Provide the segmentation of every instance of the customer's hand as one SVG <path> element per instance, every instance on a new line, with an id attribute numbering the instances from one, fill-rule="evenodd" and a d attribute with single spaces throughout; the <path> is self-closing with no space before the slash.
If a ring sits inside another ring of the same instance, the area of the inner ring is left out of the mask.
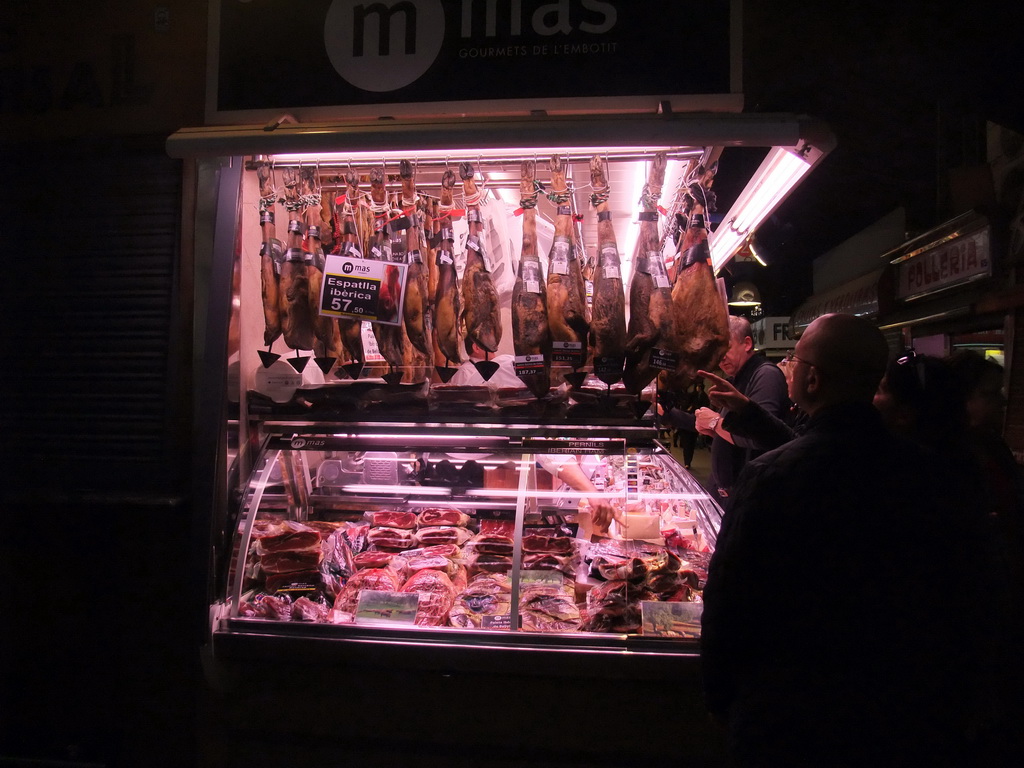
<path id="1" fill-rule="evenodd" d="M 702 407 L 696 410 L 694 414 L 695 418 L 695 427 L 698 433 L 712 438 L 715 434 L 715 427 L 720 416 L 716 410 L 710 408 Z"/>
<path id="2" fill-rule="evenodd" d="M 711 403 L 717 407 L 737 411 L 749 402 L 749 398 L 744 395 L 730 382 L 712 373 L 701 370 L 697 375 L 704 378 L 710 382 L 712 386 L 706 391 Z"/>

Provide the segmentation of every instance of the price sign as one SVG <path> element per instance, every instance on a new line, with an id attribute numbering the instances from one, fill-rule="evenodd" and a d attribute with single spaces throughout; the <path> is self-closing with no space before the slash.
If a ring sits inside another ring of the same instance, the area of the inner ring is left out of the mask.
<path id="1" fill-rule="evenodd" d="M 418 594 L 372 590 L 362 590 L 359 595 L 356 613 L 356 623 L 379 623 L 410 624 L 414 623 L 418 607 Z"/>
<path id="2" fill-rule="evenodd" d="M 363 259 L 331 254 L 327 258 L 319 302 L 320 314 L 335 317 L 349 317 L 391 325 L 401 325 L 407 267 L 404 263 Z"/>

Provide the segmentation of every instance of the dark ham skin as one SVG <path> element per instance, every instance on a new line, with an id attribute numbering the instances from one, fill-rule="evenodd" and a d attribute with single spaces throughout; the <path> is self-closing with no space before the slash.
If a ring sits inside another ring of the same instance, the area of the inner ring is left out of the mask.
<path id="1" fill-rule="evenodd" d="M 650 366 L 650 355 L 653 349 L 669 345 L 676 336 L 674 327 L 675 319 L 672 307 L 671 289 L 660 253 L 660 237 L 657 220 L 658 202 L 664 182 L 667 159 L 665 153 L 657 153 L 652 160 L 643 200 L 638 242 L 638 254 L 630 289 L 630 320 L 627 330 L 626 361 L 623 382 L 628 391 L 639 394 L 660 372 Z M 665 275 L 660 286 L 657 274 Z"/>
<path id="2" fill-rule="evenodd" d="M 672 291 L 672 303 L 678 340 L 673 344 L 680 356 L 680 363 L 674 371 L 666 372 L 666 385 L 673 389 L 685 389 L 696 376 L 697 370 L 713 370 L 727 349 L 729 341 L 728 309 L 717 288 L 708 247 L 706 214 L 714 210 L 715 197 L 710 188 L 717 167 L 706 168 L 699 166 L 688 186 L 689 219 L 686 231 L 680 242 L 679 253 L 676 260 L 677 272 Z"/>
<path id="3" fill-rule="evenodd" d="M 315 336 L 313 319 L 309 299 L 310 288 L 303 243 L 303 224 L 300 211 L 301 206 L 298 169 L 285 168 L 282 172 L 285 188 L 285 204 L 288 214 L 288 224 L 287 251 L 280 270 L 279 283 L 279 309 L 282 333 L 286 344 L 293 349 L 311 350 Z"/>
<path id="4" fill-rule="evenodd" d="M 514 351 L 517 356 L 534 356 L 542 358 L 544 367 L 528 373 L 516 373 L 536 397 L 541 398 L 548 394 L 550 389 L 550 335 L 548 322 L 546 285 L 537 246 L 536 223 L 536 206 L 538 194 L 535 184 L 535 161 L 526 160 L 521 163 L 521 206 L 523 210 L 521 256 L 512 293 L 511 313 Z"/>
<path id="5" fill-rule="evenodd" d="M 390 261 L 390 244 L 386 230 L 388 199 L 385 184 L 384 168 L 374 167 L 370 173 L 370 197 L 376 210 L 374 214 L 374 232 L 367 258 Z M 370 323 L 380 352 L 391 369 L 400 369 L 404 363 L 403 340 L 402 326 L 381 323 Z M 382 303 L 388 287 L 386 279 L 382 284 L 381 295 Z M 395 295 L 394 300 L 396 308 L 399 297 Z"/>
<path id="6" fill-rule="evenodd" d="M 586 314 L 586 296 L 581 266 L 573 251 L 573 219 L 569 205 L 569 195 L 566 179 L 566 164 L 560 156 L 554 155 L 548 160 L 551 177 L 549 195 L 556 201 L 557 209 L 554 236 L 548 260 L 547 293 L 548 325 L 552 342 L 572 342 L 580 344 L 585 357 L 590 327 Z"/>
<path id="7" fill-rule="evenodd" d="M 401 160 L 400 165 L 400 174 L 402 187 L 401 206 L 404 215 L 410 219 L 410 226 L 407 231 L 406 253 L 408 268 L 403 316 L 406 331 L 411 342 L 416 349 L 426 356 L 432 351 L 429 342 L 429 329 L 427 325 L 429 285 L 427 268 L 423 260 L 422 236 L 417 211 L 418 196 L 416 191 L 415 172 L 413 164 L 407 160 Z"/>
<path id="8" fill-rule="evenodd" d="M 491 353 L 497 352 L 502 335 L 502 328 L 498 295 L 486 263 L 480 238 L 484 229 L 479 201 L 480 195 L 475 180 L 475 172 L 471 163 L 465 162 L 460 164 L 460 170 L 466 202 L 469 233 L 467 241 L 466 260 L 462 287 L 463 309 L 460 323 L 468 341 Z"/>
<path id="9" fill-rule="evenodd" d="M 590 162 L 592 193 L 591 201 L 598 216 L 597 228 L 598 250 L 597 264 L 593 272 L 593 297 L 590 332 L 595 364 L 595 375 L 609 385 L 616 383 L 621 377 L 621 368 L 626 354 L 626 318 L 624 284 L 622 278 L 620 261 L 614 229 L 608 204 L 609 185 L 604 170 L 604 161 L 595 155 Z M 604 365 L 600 363 L 602 359 L 606 361 Z"/>
<path id="10" fill-rule="evenodd" d="M 316 181 L 315 169 L 311 167 L 300 168 L 300 189 L 304 200 L 310 203 L 301 210 L 301 217 L 305 226 L 307 248 L 312 257 L 306 266 L 309 285 L 308 294 L 315 338 L 320 342 L 322 356 L 327 357 L 340 358 L 342 354 L 341 334 L 336 320 L 328 315 L 319 315 L 319 304 L 324 276 L 325 260 L 320 233 L 325 226 L 321 216 L 321 205 L 311 203 L 315 196 L 319 197 L 320 191 Z"/>
<path id="11" fill-rule="evenodd" d="M 458 365 L 461 361 L 459 317 L 461 313 L 461 295 L 454 260 L 454 239 L 451 216 L 454 198 L 453 193 L 456 176 L 449 168 L 442 176 L 439 200 L 433 220 L 433 227 L 437 243 L 433 262 L 437 268 L 437 279 L 433 302 L 434 318 L 434 338 L 436 349 L 434 359 L 437 364 L 442 360 Z"/>
<path id="12" fill-rule="evenodd" d="M 268 347 L 281 335 L 281 325 L 279 301 L 279 282 L 277 258 L 283 258 L 283 244 L 277 239 L 275 219 L 276 195 L 272 175 L 272 165 L 268 162 L 262 162 L 257 165 L 256 170 L 260 188 L 260 222 L 263 239 L 261 251 L 261 289 L 265 323 L 264 342 Z"/>

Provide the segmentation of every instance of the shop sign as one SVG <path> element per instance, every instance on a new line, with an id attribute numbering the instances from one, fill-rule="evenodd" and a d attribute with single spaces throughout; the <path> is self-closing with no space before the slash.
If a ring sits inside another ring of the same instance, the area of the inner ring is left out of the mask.
<path id="1" fill-rule="evenodd" d="M 790 349 L 794 346 L 795 342 L 790 333 L 790 316 L 770 316 L 759 319 L 751 325 L 756 349 Z"/>
<path id="2" fill-rule="evenodd" d="M 991 229 L 987 227 L 940 244 L 897 264 L 897 299 L 908 299 L 930 294 L 992 275 L 991 244 Z"/>
<path id="3" fill-rule="evenodd" d="M 213 111 L 274 110 L 365 105 L 599 96 L 730 94 L 730 0 L 708 0 L 697 7 L 690 3 L 643 3 L 630 0 L 320 0 L 216 0 L 211 33 L 215 50 L 210 59 L 211 107 Z M 682 29 L 690 40 L 700 40 L 700 55 L 687 57 L 685 67 L 675 66 Z M 651 51 L 666 51 L 665 60 L 652 66 Z M 379 116 L 380 112 L 362 110 L 366 115 Z"/>

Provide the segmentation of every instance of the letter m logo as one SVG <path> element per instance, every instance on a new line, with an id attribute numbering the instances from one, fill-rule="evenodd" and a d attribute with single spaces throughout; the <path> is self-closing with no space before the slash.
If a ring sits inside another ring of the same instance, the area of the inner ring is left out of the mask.
<path id="1" fill-rule="evenodd" d="M 357 57 L 365 55 L 365 45 L 368 25 L 371 29 L 375 21 L 377 28 L 377 54 L 381 56 L 390 55 L 393 21 L 401 14 L 405 42 L 404 53 L 408 55 L 416 54 L 417 11 L 414 3 L 404 0 L 390 5 L 380 2 L 356 5 L 353 10 L 353 37 L 352 56 Z"/>

